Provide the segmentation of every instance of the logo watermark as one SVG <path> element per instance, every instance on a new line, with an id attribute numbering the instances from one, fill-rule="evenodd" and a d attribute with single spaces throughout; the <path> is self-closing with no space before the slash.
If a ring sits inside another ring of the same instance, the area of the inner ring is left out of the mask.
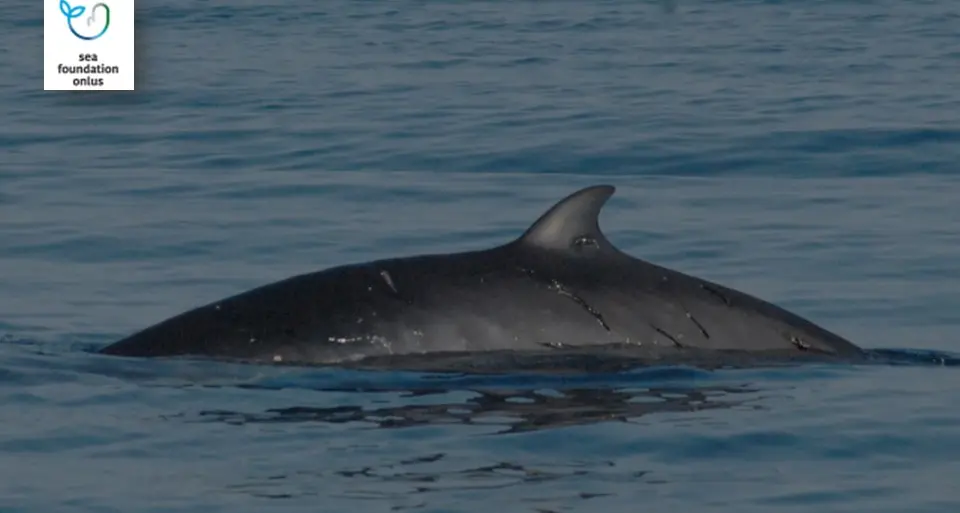
<path id="1" fill-rule="evenodd" d="M 44 90 L 134 90 L 134 0 L 44 0 Z"/>

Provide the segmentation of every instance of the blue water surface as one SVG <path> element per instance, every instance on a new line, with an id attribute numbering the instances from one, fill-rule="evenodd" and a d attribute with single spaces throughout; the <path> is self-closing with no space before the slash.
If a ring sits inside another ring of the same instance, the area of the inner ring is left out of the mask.
<path id="1" fill-rule="evenodd" d="M 42 92 L 41 9 L 23 0 L 0 4 L 6 31 L 0 53 L 0 403 L 0 511 L 7 512 L 556 512 L 810 512 L 944 512 L 960 507 L 959 369 L 951 366 L 818 364 L 781 368 L 710 371 L 679 367 L 569 375 L 476 375 L 247 366 L 209 362 L 135 360 L 95 355 L 89 351 L 185 309 L 300 272 L 379 257 L 488 247 L 514 238 L 556 200 L 582 186 L 607 182 L 619 188 L 600 219 L 612 242 L 635 256 L 739 288 L 794 310 L 866 347 L 960 352 L 960 4 L 946 0 L 894 0 L 430 1 L 137 1 L 137 92 L 130 93 Z"/>

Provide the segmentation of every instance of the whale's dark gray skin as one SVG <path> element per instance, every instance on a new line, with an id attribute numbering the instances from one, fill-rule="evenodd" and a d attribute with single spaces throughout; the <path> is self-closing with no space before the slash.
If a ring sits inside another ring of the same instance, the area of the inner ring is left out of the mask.
<path id="1" fill-rule="evenodd" d="M 450 254 L 417 256 L 343 266 L 296 276 L 191 310 L 140 331 L 101 350 L 104 354 L 145 357 L 187 356 L 260 362 L 323 364 L 354 361 L 366 357 L 442 352 L 529 350 L 545 351 L 612 344 L 640 347 L 647 354 L 666 356 L 683 353 L 683 349 L 791 353 L 817 353 L 841 357 L 862 355 L 864 351 L 843 338 L 781 308 L 747 294 L 629 256 L 615 248 L 601 232 L 598 223 L 599 211 L 616 189 L 601 185 L 583 189 L 558 202 L 518 239 L 491 249 Z"/>

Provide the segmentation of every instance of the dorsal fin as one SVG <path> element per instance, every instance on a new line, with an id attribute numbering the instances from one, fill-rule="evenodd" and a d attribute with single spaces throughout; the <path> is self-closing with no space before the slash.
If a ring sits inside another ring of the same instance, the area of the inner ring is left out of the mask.
<path id="1" fill-rule="evenodd" d="M 603 206 L 615 191 L 615 187 L 608 185 L 596 185 L 579 190 L 559 201 L 545 213 L 520 237 L 519 242 L 541 248 L 560 250 L 570 249 L 580 242 L 604 249 L 613 249 L 612 244 L 608 241 L 599 228 L 599 214 Z"/>

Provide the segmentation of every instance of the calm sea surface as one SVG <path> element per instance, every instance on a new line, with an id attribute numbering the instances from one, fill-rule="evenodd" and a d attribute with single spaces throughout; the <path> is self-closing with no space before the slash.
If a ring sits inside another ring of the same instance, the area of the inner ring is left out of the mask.
<path id="1" fill-rule="evenodd" d="M 679 367 L 568 376 L 419 374 L 121 359 L 90 354 L 90 350 L 188 308 L 300 272 L 380 257 L 489 247 L 519 234 L 554 201 L 582 186 L 605 182 L 619 187 L 600 219 L 612 242 L 636 256 L 739 288 L 783 305 L 867 347 L 960 352 L 960 5 L 953 1 L 670 0 L 656 1 L 239 1 L 137 0 L 137 92 L 91 94 L 42 92 L 42 9 L 27 1 L 0 4 L 6 30 L 0 48 L 0 399 L 0 511 L 7 512 L 609 512 L 945 512 L 960 508 L 960 367 L 826 365 L 711 372 Z"/>

